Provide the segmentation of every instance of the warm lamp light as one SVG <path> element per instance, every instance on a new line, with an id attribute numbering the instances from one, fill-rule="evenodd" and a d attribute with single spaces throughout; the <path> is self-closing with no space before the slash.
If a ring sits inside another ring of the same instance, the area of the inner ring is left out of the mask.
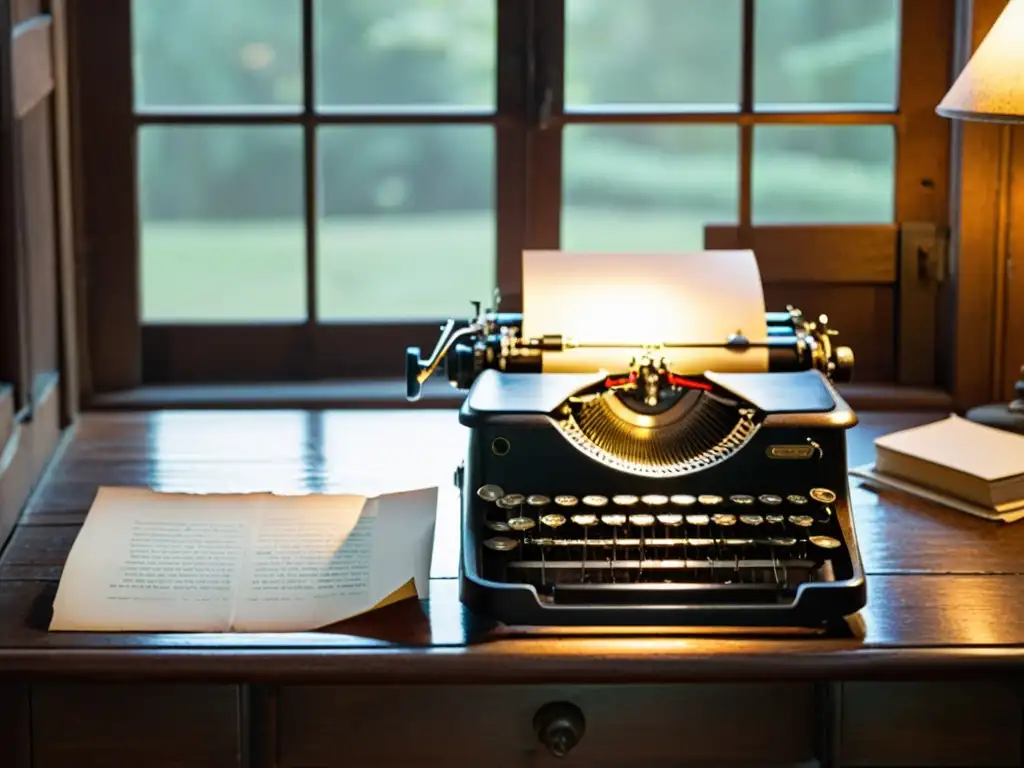
<path id="1" fill-rule="evenodd" d="M 1024 0 L 1010 0 L 936 109 L 938 115 L 959 120 L 1004 123 L 1001 140 L 999 193 L 1000 199 L 997 239 L 996 290 L 1005 294 L 1008 233 L 1008 193 L 1011 135 L 1011 124 L 1024 123 Z M 999 403 L 971 408 L 966 415 L 968 419 L 986 425 L 1024 434 L 1024 366 L 1014 389 L 1018 397 L 1009 404 Z M 997 399 L 1000 395 L 1003 377 L 1001 346 L 1005 337 L 1004 301 L 999 301 L 993 326 L 993 354 L 992 387 Z"/>
<path id="2" fill-rule="evenodd" d="M 939 115 L 953 119 L 1017 123 L 1024 122 L 1024 1 L 1010 0 L 1007 5 L 939 105 L 936 110 Z"/>

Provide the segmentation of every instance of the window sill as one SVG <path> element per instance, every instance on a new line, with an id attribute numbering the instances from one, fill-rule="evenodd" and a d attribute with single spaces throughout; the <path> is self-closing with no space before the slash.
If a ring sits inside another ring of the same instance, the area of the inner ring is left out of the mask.
<path id="1" fill-rule="evenodd" d="M 442 380 L 430 380 L 424 385 L 422 397 L 412 404 L 405 399 L 403 380 L 392 378 L 294 383 L 262 383 L 227 385 L 149 385 L 127 390 L 96 395 L 85 406 L 92 410 L 220 409 L 311 409 L 458 408 L 464 396 Z M 933 388 L 904 387 L 890 384 L 849 384 L 838 387 L 855 411 L 952 411 L 952 399 L 947 392 Z"/>

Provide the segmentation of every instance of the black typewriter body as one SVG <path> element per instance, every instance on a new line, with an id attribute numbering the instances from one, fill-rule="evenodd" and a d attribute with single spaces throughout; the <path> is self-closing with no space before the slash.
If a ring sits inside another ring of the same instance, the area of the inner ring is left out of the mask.
<path id="1" fill-rule="evenodd" d="M 866 590 L 849 504 L 845 432 L 857 419 L 820 372 L 709 375 L 715 390 L 686 393 L 696 399 L 713 399 L 713 406 L 692 405 L 681 430 L 691 433 L 693 459 L 686 471 L 661 473 L 618 467 L 614 458 L 577 445 L 562 421 L 570 417 L 563 407 L 587 378 L 572 374 L 529 375 L 487 371 L 476 381 L 461 409 L 460 422 L 470 429 L 466 462 L 457 475 L 462 501 L 461 597 L 471 609 L 510 625 L 676 625 L 824 627 L 855 613 L 865 604 Z"/>
<path id="2" fill-rule="evenodd" d="M 852 374 L 853 351 L 833 344 L 826 317 L 810 323 L 793 309 L 768 315 L 768 338 L 751 341 L 739 333 L 721 342 L 724 349 L 765 348 L 767 370 L 739 373 L 673 369 L 671 346 L 624 354 L 621 371 L 546 372 L 546 357 L 577 343 L 560 337 L 520 338 L 518 316 L 481 315 L 457 332 L 451 320 L 428 361 L 413 347 L 406 352 L 408 397 L 415 400 L 421 385 L 446 355 L 449 381 L 468 392 L 458 416 L 469 432 L 466 456 L 454 475 L 461 499 L 460 597 L 472 611 L 512 626 L 783 627 L 828 628 L 857 613 L 866 603 L 866 586 L 851 512 L 845 434 L 857 418 L 833 385 Z"/>

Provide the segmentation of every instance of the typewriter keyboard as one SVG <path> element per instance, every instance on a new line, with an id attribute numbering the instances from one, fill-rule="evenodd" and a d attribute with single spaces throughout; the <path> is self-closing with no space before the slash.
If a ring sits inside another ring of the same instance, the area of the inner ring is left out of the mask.
<path id="1" fill-rule="evenodd" d="M 834 512 L 835 492 L 825 488 L 808 488 L 806 493 L 778 495 L 616 495 L 552 496 L 510 493 L 495 485 L 485 485 L 475 491 L 484 509 L 483 540 L 485 570 L 492 579 L 533 583 L 542 594 L 570 584 L 583 585 L 658 583 L 761 586 L 788 589 L 806 581 L 833 581 L 832 561 L 846 553 L 841 528 Z"/>

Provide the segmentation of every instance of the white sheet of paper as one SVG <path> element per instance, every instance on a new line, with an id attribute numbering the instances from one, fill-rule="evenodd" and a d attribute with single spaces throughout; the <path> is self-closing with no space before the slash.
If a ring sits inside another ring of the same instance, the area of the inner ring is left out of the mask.
<path id="1" fill-rule="evenodd" d="M 293 496 L 266 494 L 209 495 L 159 493 L 142 488 L 101 488 L 68 557 L 54 603 L 51 630 L 123 631 L 284 632 L 316 629 L 364 613 L 403 595 L 428 597 L 438 489 L 432 488 L 369 497 L 352 494 Z"/>
<path id="2" fill-rule="evenodd" d="M 767 340 L 767 325 L 762 282 L 754 253 L 748 250 L 645 254 L 596 253 L 537 250 L 523 253 L 523 335 L 528 338 L 557 334 L 583 344 L 636 344 L 636 352 L 645 344 L 703 343 L 717 346 L 702 350 L 669 349 L 664 352 L 676 373 L 701 373 L 705 371 L 753 372 L 768 370 L 767 348 L 738 351 L 720 348 L 733 333 L 740 333 L 754 343 Z M 608 348 L 592 350 L 580 349 L 544 354 L 545 372 L 574 372 L 621 369 L 633 353 L 629 350 Z"/>

